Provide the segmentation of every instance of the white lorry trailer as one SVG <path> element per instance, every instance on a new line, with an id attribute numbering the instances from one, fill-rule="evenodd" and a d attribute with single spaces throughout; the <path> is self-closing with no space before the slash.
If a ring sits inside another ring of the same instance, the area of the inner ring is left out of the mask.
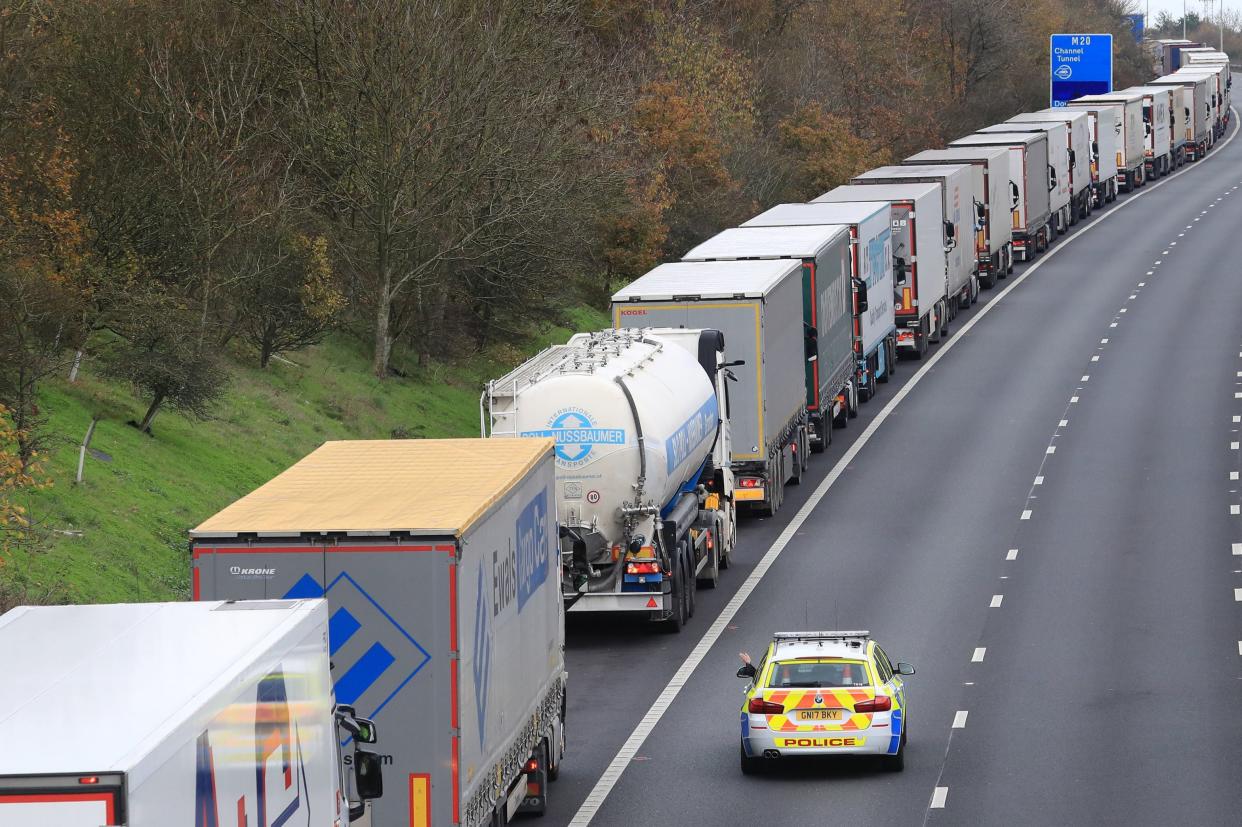
<path id="1" fill-rule="evenodd" d="M 1092 140 L 1089 114 L 1085 111 L 1063 107 L 1058 107 L 1030 113 L 1022 113 L 1010 119 L 1009 124 L 1033 124 L 1053 121 L 1065 124 L 1068 143 L 1069 177 L 1071 224 L 1090 216 L 1093 206 L 1093 183 L 1091 168 L 1093 158 L 1091 144 Z"/>
<path id="2" fill-rule="evenodd" d="M 1015 254 L 1027 263 L 1051 243 L 1053 230 L 1050 192 L 1053 187 L 1048 157 L 1049 149 L 1047 132 L 976 133 L 953 141 L 950 147 L 1004 146 L 1009 150 L 1010 204 L 1011 229 Z"/>
<path id="3" fill-rule="evenodd" d="M 825 225 L 845 225 L 849 230 L 851 255 L 854 376 L 861 397 L 865 402 L 874 396 L 877 382 L 887 382 L 896 365 L 896 328 L 893 311 L 894 305 L 893 261 L 889 206 L 885 203 L 863 202 L 834 204 L 780 204 L 745 222 L 742 227 L 765 227 Z"/>
<path id="4" fill-rule="evenodd" d="M 942 186 L 938 183 L 850 185 L 838 187 L 814 199 L 814 203 L 837 203 L 876 202 L 889 204 L 894 262 L 894 309 L 898 350 L 920 360 L 931 342 L 938 342 L 949 330 L 947 284 L 948 254 L 952 240 L 948 235 L 950 225 L 944 221 L 942 213 Z"/>
<path id="5" fill-rule="evenodd" d="M 1135 86 L 1113 93 L 1124 95 L 1137 94 L 1142 96 L 1145 137 L 1145 173 L 1149 180 L 1157 179 L 1170 173 L 1175 165 L 1175 159 L 1173 155 L 1173 141 L 1174 133 L 1171 111 L 1173 104 L 1171 88 L 1165 86 L 1151 87 Z"/>
<path id="6" fill-rule="evenodd" d="M 1195 161 L 1205 156 L 1211 140 L 1212 109 L 1209 88 L 1210 78 L 1205 76 L 1193 77 L 1185 77 L 1174 75 L 1166 75 L 1148 82 L 1147 86 L 1164 86 L 1177 87 L 1183 89 L 1183 119 L 1185 123 L 1185 152 L 1187 160 Z"/>
<path id="7" fill-rule="evenodd" d="M 1117 128 L 1115 144 L 1118 182 L 1122 192 L 1129 192 L 1143 185 L 1146 181 L 1145 168 L 1146 157 L 1145 152 L 1146 134 L 1143 115 L 1143 99 L 1141 94 L 1129 94 L 1110 93 L 1082 96 L 1068 102 L 1066 107 L 1097 109 L 1102 105 L 1113 105 L 1117 110 Z"/>
<path id="8" fill-rule="evenodd" d="M 1228 81 L 1227 77 L 1228 65 L 1197 64 L 1184 67 L 1173 75 L 1180 78 L 1207 78 L 1209 82 L 1210 101 L 1212 112 L 1212 136 L 1213 142 L 1220 140 L 1224 135 L 1228 125 L 1229 106 Z"/>
<path id="9" fill-rule="evenodd" d="M 380 756 L 357 747 L 358 737 L 346 753 L 353 771 L 342 786 L 341 739 L 363 733 L 350 716 L 333 706 L 328 645 L 329 611 L 323 600 L 140 604 L 20 607 L 0 616 L 0 649 L 7 667 L 0 689 L 0 827 L 144 827 L 295 824 L 342 825 L 364 813 L 363 805 L 348 808 L 342 792 L 353 781 L 366 798 L 382 793 Z"/>
<path id="10" fill-rule="evenodd" d="M 982 228 L 984 179 L 978 169 L 968 164 L 915 166 L 905 165 L 885 166 L 862 173 L 851 180 L 853 185 L 898 185 L 910 183 L 936 183 L 941 186 L 942 210 L 947 241 L 947 277 L 946 292 L 949 303 L 948 318 L 954 319 L 959 309 L 969 307 L 978 297 L 979 283 L 976 271 L 976 232 Z"/>
<path id="11" fill-rule="evenodd" d="M 195 599 L 326 598 L 330 607 L 329 642 L 336 698 L 377 722 L 381 730 L 385 772 L 396 780 L 372 807 L 373 825 L 492 825 L 505 822 L 518 811 L 540 813 L 546 805 L 547 783 L 559 770 L 564 749 L 564 612 L 559 587 L 560 560 L 555 519 L 553 443 L 551 438 L 345 441 L 329 442 L 190 531 Z"/>
<path id="12" fill-rule="evenodd" d="M 729 462 L 731 442 L 726 407 L 723 336 L 716 330 L 646 328 L 578 334 L 540 353 L 502 378 L 487 383 L 481 403 L 484 437 L 545 436 L 556 440 L 556 497 L 561 555 L 561 591 L 568 613 L 635 613 L 678 632 L 693 613 L 697 583 L 715 587 L 720 570 L 728 566 L 736 535 L 733 477 Z"/>
<path id="13" fill-rule="evenodd" d="M 1118 190 L 1118 154 L 1116 147 L 1120 137 L 1120 127 L 1118 121 L 1122 110 L 1110 104 L 1098 104 L 1078 107 L 1060 107 L 1046 111 L 1059 111 L 1063 109 L 1087 112 L 1090 142 L 1090 170 L 1093 189 L 1093 206 L 1097 208 L 1116 199 Z"/>
<path id="14" fill-rule="evenodd" d="M 730 464 L 734 477 L 734 499 L 773 515 L 783 502 L 786 482 L 799 482 L 807 460 L 810 438 L 807 421 L 805 371 L 807 360 L 803 323 L 803 264 L 798 258 L 667 263 L 659 266 L 611 296 L 613 323 L 616 328 L 676 327 L 715 330 L 723 334 L 730 380 L 727 412 L 731 441 Z M 848 301 L 848 283 L 843 299 Z"/>
<path id="15" fill-rule="evenodd" d="M 902 161 L 902 165 L 921 166 L 936 164 L 969 164 L 978 169 L 983 181 L 983 228 L 976 231 L 976 268 L 981 287 L 991 288 L 997 280 L 1013 272 L 1013 252 L 1008 201 L 1009 197 L 1008 147 L 983 146 L 978 147 L 954 147 L 920 152 Z"/>
<path id="16" fill-rule="evenodd" d="M 1202 47 L 1203 43 L 1182 39 L 1162 39 L 1155 42 L 1159 45 L 1162 71 L 1165 75 L 1177 71 L 1181 66 L 1181 58 L 1180 51 L 1184 48 L 1197 48 Z"/>
<path id="17" fill-rule="evenodd" d="M 853 376 L 851 269 L 849 229 L 842 225 L 823 226 L 802 225 L 793 227 L 749 227 L 728 229 L 699 244 L 683 257 L 683 261 L 751 260 L 780 258 L 800 260 L 803 268 L 803 317 L 806 363 L 805 369 L 806 403 L 812 451 L 821 452 L 829 445 L 831 427 L 845 427 L 849 418 L 857 415 L 859 390 Z"/>
<path id="18" fill-rule="evenodd" d="M 1004 123 L 982 128 L 977 134 L 1001 134 L 1029 132 L 1042 132 L 1047 134 L 1049 205 L 1056 235 L 1064 234 L 1077 219 L 1071 195 L 1071 156 L 1069 131 L 1063 121 L 1042 121 L 1031 123 Z"/>

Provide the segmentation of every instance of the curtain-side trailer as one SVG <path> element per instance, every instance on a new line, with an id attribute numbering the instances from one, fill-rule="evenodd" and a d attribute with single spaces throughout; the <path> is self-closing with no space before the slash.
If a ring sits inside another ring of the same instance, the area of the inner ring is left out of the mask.
<path id="1" fill-rule="evenodd" d="M 353 818 L 365 821 L 365 805 L 350 806 L 342 792 L 355 783 L 363 798 L 380 794 L 381 756 L 355 746 L 344 753 L 353 769 L 343 778 L 341 739 L 362 732 L 355 719 L 334 704 L 330 673 L 328 605 L 322 600 L 18 607 L 0 617 L 0 649 L 7 665 L 0 686 L 0 824 L 5 827 L 165 827 L 184 825 L 301 823 L 340 827 Z"/>
<path id="2" fill-rule="evenodd" d="M 687 262 L 784 258 L 798 260 L 802 265 L 803 326 L 806 361 L 805 372 L 807 412 L 812 451 L 821 452 L 828 446 L 832 426 L 845 427 L 848 419 L 857 415 L 859 388 L 854 379 L 852 335 L 852 294 L 849 229 L 842 225 L 806 225 L 790 227 L 742 227 L 725 230 L 691 249 L 682 259 Z"/>
<path id="3" fill-rule="evenodd" d="M 919 166 L 899 165 L 885 166 L 862 173 L 851 180 L 853 185 L 898 185 L 910 183 L 937 183 L 941 188 L 942 210 L 947 240 L 947 276 L 946 293 L 949 302 L 948 317 L 952 321 L 959 309 L 969 307 L 977 298 L 980 287 L 976 271 L 976 233 L 982 226 L 983 177 L 977 169 L 968 164 Z"/>
<path id="4" fill-rule="evenodd" d="M 1059 122 L 1065 124 L 1068 147 L 1071 223 L 1089 216 L 1093 206 L 1092 149 L 1092 134 L 1089 114 L 1081 110 L 1060 107 L 1031 113 L 1022 113 L 1010 119 L 1009 124 L 1028 124 L 1050 122 Z M 1054 137 L 1050 134 L 1050 142 Z"/>
<path id="5" fill-rule="evenodd" d="M 1102 105 L 1111 105 L 1117 109 L 1116 158 L 1119 188 L 1124 192 L 1129 192 L 1145 184 L 1145 149 L 1146 133 L 1143 116 L 1143 100 L 1140 94 L 1125 95 L 1107 94 L 1081 96 L 1068 102 L 1067 107 L 1095 109 Z"/>
<path id="6" fill-rule="evenodd" d="M 838 187 L 814 199 L 814 203 L 880 202 L 889 204 L 894 262 L 894 313 L 897 330 L 897 349 L 917 359 L 922 358 L 930 343 L 938 342 L 949 331 L 947 284 L 949 239 L 942 211 L 942 186 L 937 183 L 849 185 Z"/>
<path id="7" fill-rule="evenodd" d="M 1011 228 L 1015 253 L 1024 261 L 1029 261 L 1051 243 L 1053 230 L 1050 192 L 1054 186 L 1051 178 L 1047 132 L 975 133 L 949 143 L 951 147 L 990 146 L 1003 146 L 1009 150 L 1010 202 Z"/>
<path id="8" fill-rule="evenodd" d="M 1013 265 L 1012 236 L 1008 203 L 1009 196 L 1008 149 L 1004 147 L 980 146 L 926 150 L 913 155 L 900 163 L 909 166 L 969 164 L 979 169 L 983 180 L 984 228 L 976 231 L 976 264 L 981 287 L 993 287 L 996 281 L 1012 273 Z"/>
<path id="9" fill-rule="evenodd" d="M 1195 78 L 1166 75 L 1147 82 L 1147 86 L 1169 86 L 1182 88 L 1184 92 L 1183 105 L 1183 118 L 1185 122 L 1186 158 L 1192 161 L 1198 160 L 1206 154 L 1210 141 L 1212 111 L 1209 88 L 1210 79 L 1205 76 Z"/>
<path id="10" fill-rule="evenodd" d="M 611 301 L 614 328 L 680 327 L 721 331 L 731 376 L 728 402 L 732 449 L 730 463 L 734 477 L 735 501 L 773 514 L 781 507 L 786 483 L 799 478 L 809 440 L 807 424 L 805 369 L 807 361 L 803 320 L 803 261 L 784 258 L 670 263 L 660 265 L 614 294 Z"/>
<path id="11" fill-rule="evenodd" d="M 389 786 L 372 808 L 373 825 L 483 826 L 506 823 L 516 812 L 543 812 L 548 781 L 557 774 L 564 751 L 565 714 L 564 621 L 554 493 L 553 439 L 358 440 L 329 442 L 190 531 L 195 599 L 327 598 L 331 614 L 328 633 L 336 698 L 377 722 Z"/>
<path id="12" fill-rule="evenodd" d="M 883 201 L 833 204 L 780 204 L 743 223 L 742 227 L 766 227 L 824 225 L 843 225 L 849 228 L 852 278 L 853 346 L 855 358 L 855 377 L 862 400 L 867 401 L 876 393 L 876 382 L 887 382 L 896 365 L 896 328 L 893 310 L 894 304 L 893 257 L 889 205 Z"/>

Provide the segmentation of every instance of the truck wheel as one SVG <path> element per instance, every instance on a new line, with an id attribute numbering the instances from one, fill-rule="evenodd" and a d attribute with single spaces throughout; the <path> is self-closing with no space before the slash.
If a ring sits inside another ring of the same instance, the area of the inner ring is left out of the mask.
<path id="1" fill-rule="evenodd" d="M 815 430 L 816 442 L 812 444 L 811 451 L 815 453 L 823 453 L 831 442 L 831 430 L 827 418 L 821 416 L 815 421 L 812 424 Z"/>
<path id="2" fill-rule="evenodd" d="M 753 758 L 747 756 L 743 745 L 739 742 L 739 748 L 740 766 L 741 772 L 745 775 L 755 775 L 761 772 L 763 768 L 763 757 L 757 757 Z"/>
<path id="3" fill-rule="evenodd" d="M 858 418 L 860 404 L 859 391 L 856 385 L 851 384 L 846 396 L 847 408 L 847 417 L 851 419 Z"/>
<path id="4" fill-rule="evenodd" d="M 685 596 L 683 568 L 678 558 L 671 570 L 670 595 L 672 603 L 670 617 L 664 621 L 664 631 L 671 633 L 680 633 L 685 624 L 687 618 L 686 614 L 687 610 Z"/>
<path id="5" fill-rule="evenodd" d="M 684 580 L 686 592 L 687 619 L 694 616 L 697 606 L 697 579 L 695 575 L 695 566 L 688 541 L 684 547 L 682 556 L 685 575 Z"/>

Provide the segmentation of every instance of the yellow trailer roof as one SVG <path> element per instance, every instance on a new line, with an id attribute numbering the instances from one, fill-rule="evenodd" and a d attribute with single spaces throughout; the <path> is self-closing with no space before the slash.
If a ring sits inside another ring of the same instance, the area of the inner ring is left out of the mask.
<path id="1" fill-rule="evenodd" d="M 422 535 L 461 536 L 553 449 L 551 438 L 491 438 L 485 439 L 393 440 L 329 441 L 267 483 L 223 509 L 190 532 L 195 538 L 253 533 L 283 535 L 322 532 L 377 532 L 406 531 Z"/>

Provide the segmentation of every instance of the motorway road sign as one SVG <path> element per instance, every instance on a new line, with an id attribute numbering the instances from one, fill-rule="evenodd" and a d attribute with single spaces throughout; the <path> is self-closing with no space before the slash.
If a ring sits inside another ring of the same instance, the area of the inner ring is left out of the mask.
<path id="1" fill-rule="evenodd" d="M 1052 34 L 1050 38 L 1050 105 L 1056 107 L 1082 95 L 1112 92 L 1113 73 L 1112 60 L 1112 34 Z"/>

